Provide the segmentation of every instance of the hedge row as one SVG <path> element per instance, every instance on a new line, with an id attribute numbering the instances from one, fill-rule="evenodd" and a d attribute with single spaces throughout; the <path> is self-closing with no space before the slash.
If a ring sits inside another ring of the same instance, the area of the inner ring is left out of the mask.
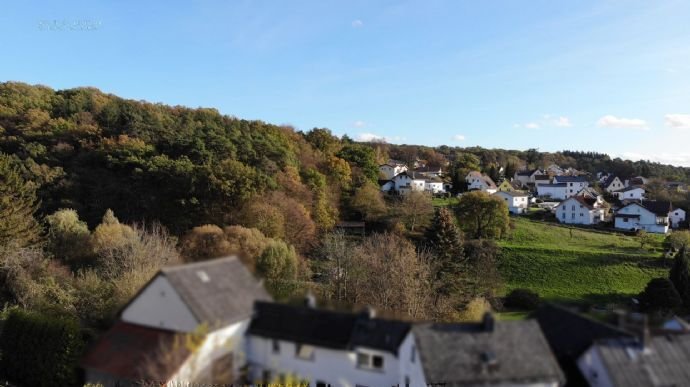
<path id="1" fill-rule="evenodd" d="M 27 386 L 78 386 L 77 361 L 83 350 L 83 345 L 78 324 L 74 321 L 58 318 L 45 316 L 16 309 L 10 312 L 7 319 L 4 323 L 0 337 L 0 372 L 2 377 L 17 384 Z"/>

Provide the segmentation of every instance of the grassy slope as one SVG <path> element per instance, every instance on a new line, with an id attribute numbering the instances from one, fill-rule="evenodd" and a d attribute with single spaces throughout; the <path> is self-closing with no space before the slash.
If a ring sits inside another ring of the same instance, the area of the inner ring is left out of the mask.
<path id="1" fill-rule="evenodd" d="M 502 248 L 500 263 L 500 269 L 506 283 L 506 292 L 515 288 L 528 288 L 536 291 L 547 300 L 566 302 L 611 303 L 623 301 L 632 295 L 640 292 L 651 278 L 667 275 L 667 270 L 660 267 L 660 261 L 662 237 L 658 235 L 653 246 L 646 246 L 642 250 L 635 238 L 613 233 L 603 233 L 572 228 L 572 238 L 569 228 L 550 223 L 536 222 L 521 218 L 513 218 L 516 227 L 508 239 L 499 242 Z"/>

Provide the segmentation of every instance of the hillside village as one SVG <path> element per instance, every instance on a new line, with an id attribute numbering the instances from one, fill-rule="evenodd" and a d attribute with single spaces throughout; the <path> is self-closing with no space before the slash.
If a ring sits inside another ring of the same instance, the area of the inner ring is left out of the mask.
<path id="1" fill-rule="evenodd" d="M 469 171 L 464 180 L 465 185 L 455 189 L 459 198 L 463 192 L 480 191 L 500 197 L 505 201 L 511 214 L 523 215 L 537 209 L 550 211 L 558 222 L 571 225 L 595 226 L 633 232 L 642 231 L 666 235 L 671 229 L 688 228 L 685 210 L 668 201 L 647 199 L 645 188 L 649 179 L 642 176 L 622 177 L 603 171 L 593 176 L 572 168 L 562 168 L 553 163 L 544 168 L 517 170 L 513 176 L 502 176 L 500 181 L 496 182 L 488 175 L 476 170 Z M 379 166 L 381 191 L 394 195 L 405 195 L 413 191 L 423 191 L 438 196 L 449 195 L 453 189 L 442 168 L 428 168 L 417 163 L 411 170 L 404 162 L 392 160 Z M 666 188 L 681 192 L 687 192 L 687 185 L 676 182 L 665 182 Z M 499 174 L 504 173 L 501 167 Z"/>

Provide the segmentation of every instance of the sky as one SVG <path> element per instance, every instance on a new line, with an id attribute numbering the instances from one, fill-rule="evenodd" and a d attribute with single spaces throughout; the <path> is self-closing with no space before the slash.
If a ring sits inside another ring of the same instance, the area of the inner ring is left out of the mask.
<path id="1" fill-rule="evenodd" d="M 4 1 L 0 13 L 0 81 L 18 81 L 49 86 L 57 90 L 88 85 L 125 98 L 176 105 L 211 107 L 231 116 L 293 126 L 301 131 L 323 126 L 335 133 L 361 140 L 384 139 L 390 143 L 519 149 L 537 148 L 543 151 L 580 150 L 604 152 L 613 156 L 690 166 L 690 1 L 523 0 L 519 1 L 437 0 L 414 1 L 360 0 L 264 1 L 128 1 L 106 2 L 92 0 L 52 2 Z"/>

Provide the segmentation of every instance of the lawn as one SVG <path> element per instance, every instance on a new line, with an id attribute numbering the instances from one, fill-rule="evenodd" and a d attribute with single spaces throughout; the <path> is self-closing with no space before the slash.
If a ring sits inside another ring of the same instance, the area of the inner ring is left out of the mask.
<path id="1" fill-rule="evenodd" d="M 506 284 L 504 292 L 517 288 L 526 288 L 536 291 L 546 300 L 573 303 L 605 304 L 626 302 L 630 297 L 640 292 L 651 278 L 665 276 L 668 272 L 661 261 L 663 236 L 655 236 L 654 243 L 641 249 L 635 237 L 614 233 L 592 231 L 561 226 L 557 224 L 534 221 L 523 218 L 512 218 L 515 226 L 508 238 L 499 242 L 502 248 L 499 267 Z"/>
<path id="2" fill-rule="evenodd" d="M 436 197 L 432 199 L 432 203 L 434 207 L 442 207 L 453 206 L 457 204 L 458 204 L 459 199 L 457 197 L 443 198 L 436 198 Z"/>

